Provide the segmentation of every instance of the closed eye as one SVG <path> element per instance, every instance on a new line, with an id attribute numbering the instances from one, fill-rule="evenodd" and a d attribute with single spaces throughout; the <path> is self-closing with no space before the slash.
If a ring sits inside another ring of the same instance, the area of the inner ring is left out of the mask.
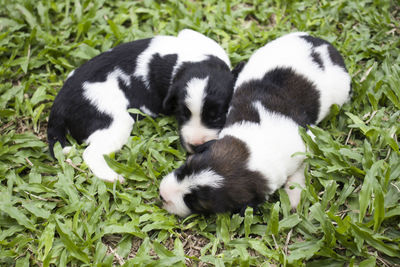
<path id="1" fill-rule="evenodd" d="M 220 114 L 214 113 L 213 114 L 209 116 L 209 120 L 212 122 L 220 122 L 222 120 L 224 116 Z"/>
<path id="2" fill-rule="evenodd" d="M 213 120 L 218 118 L 217 113 L 215 112 L 211 112 L 208 114 L 209 118 Z"/>

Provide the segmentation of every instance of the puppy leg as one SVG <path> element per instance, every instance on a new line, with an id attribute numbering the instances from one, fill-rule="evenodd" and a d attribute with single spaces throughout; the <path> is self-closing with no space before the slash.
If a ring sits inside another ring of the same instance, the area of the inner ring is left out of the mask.
<path id="1" fill-rule="evenodd" d="M 305 181 L 304 170 L 305 166 L 303 163 L 296 171 L 295 173 L 288 177 L 288 179 L 285 185 L 285 189 L 289 197 L 292 209 L 295 209 L 299 203 L 301 198 L 301 192 L 303 187 L 304 189 L 305 185 Z M 300 188 L 294 185 L 297 184 L 302 188 Z M 293 189 L 289 187 L 294 186 Z"/>
<path id="2" fill-rule="evenodd" d="M 105 181 L 112 182 L 119 180 L 121 183 L 124 182 L 124 178 L 112 170 L 105 161 L 104 156 L 119 150 L 127 141 L 130 135 L 134 121 L 128 113 L 115 117 L 109 128 L 98 130 L 88 137 L 87 141 L 90 145 L 84 150 L 83 157 L 84 160 L 95 175 L 99 178 Z"/>

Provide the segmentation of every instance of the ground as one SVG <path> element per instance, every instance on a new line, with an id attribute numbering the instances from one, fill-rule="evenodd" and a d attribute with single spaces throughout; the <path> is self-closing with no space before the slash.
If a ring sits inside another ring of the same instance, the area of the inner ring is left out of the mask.
<path id="1" fill-rule="evenodd" d="M 110 1 L 0 0 L 0 266 L 109 266 L 114 265 L 137 266 L 305 266 L 400 266 L 400 155 L 399 151 L 400 115 L 400 9 L 398 1 L 380 0 L 342 1 L 279 1 L 238 0 L 176 1 Z M 316 137 L 313 141 L 300 130 L 307 147 L 307 184 L 297 211 L 291 211 L 286 193 L 281 189 L 256 212 L 248 209 L 243 217 L 237 214 L 222 214 L 210 216 L 193 215 L 185 219 L 176 218 L 160 208 L 158 202 L 158 188 L 161 178 L 183 163 L 185 154 L 179 143 L 175 120 L 169 117 L 147 118 L 135 124 L 130 140 L 124 148 L 106 159 L 114 169 L 128 178 L 124 185 L 105 183 L 94 177 L 82 161 L 83 146 L 71 139 L 74 148 L 66 158 L 56 146 L 56 161 L 49 156 L 46 138 L 46 127 L 50 108 L 68 73 L 92 57 L 121 43 L 161 34 L 174 35 L 183 28 L 194 29 L 218 41 L 228 53 L 233 65 L 249 58 L 252 52 L 267 42 L 292 31 L 304 31 L 332 42 L 342 54 L 352 78 L 353 95 L 350 102 L 341 107 L 333 107 L 330 116 L 317 126 L 310 128 Z"/>

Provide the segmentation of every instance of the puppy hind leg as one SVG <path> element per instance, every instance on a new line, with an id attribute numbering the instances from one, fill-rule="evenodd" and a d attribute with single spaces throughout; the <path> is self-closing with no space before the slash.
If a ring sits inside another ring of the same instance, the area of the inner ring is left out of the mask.
<path id="1" fill-rule="evenodd" d="M 298 205 L 300 203 L 301 195 L 302 188 L 306 187 L 305 186 L 305 179 L 304 172 L 305 166 L 303 163 L 296 171 L 295 173 L 288 177 L 287 181 L 285 185 L 285 191 L 287 192 L 290 202 L 292 209 L 295 209 Z M 300 186 L 301 188 L 299 188 L 296 184 Z"/>
<path id="2" fill-rule="evenodd" d="M 89 146 L 85 150 L 82 157 L 95 176 L 105 181 L 112 182 L 119 180 L 122 183 L 125 179 L 110 168 L 104 158 L 104 156 L 116 151 L 120 150 L 127 141 L 130 135 L 134 121 L 127 112 L 127 116 L 124 116 L 124 119 L 115 120 L 110 126 L 109 128 L 95 131 L 88 139 Z"/>

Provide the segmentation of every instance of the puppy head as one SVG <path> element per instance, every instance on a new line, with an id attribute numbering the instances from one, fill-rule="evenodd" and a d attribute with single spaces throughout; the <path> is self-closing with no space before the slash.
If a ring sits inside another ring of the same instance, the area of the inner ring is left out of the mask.
<path id="1" fill-rule="evenodd" d="M 185 217 L 194 212 L 205 213 L 213 207 L 210 205 L 209 196 L 217 189 L 223 186 L 223 178 L 212 170 L 210 169 L 206 169 L 191 173 L 186 173 L 191 168 L 185 165 L 166 176 L 162 181 L 160 185 L 160 197 L 163 202 L 163 208 L 167 210 L 170 213 L 175 214 L 181 217 Z"/>
<path id="2" fill-rule="evenodd" d="M 225 136 L 223 139 L 211 141 L 206 143 L 196 150 L 196 154 L 190 156 L 186 162 L 178 169 L 166 176 L 162 181 L 160 187 L 160 196 L 164 203 L 164 208 L 169 212 L 184 217 L 192 213 L 199 213 L 204 214 L 217 213 L 229 211 L 235 212 L 239 212 L 243 210 L 248 206 L 255 206 L 264 201 L 267 190 L 268 189 L 265 181 L 259 173 L 247 169 L 247 162 L 249 154 L 245 144 L 241 141 L 231 136 Z"/>
<path id="3" fill-rule="evenodd" d="M 164 102 L 164 109 L 175 107 L 175 114 L 178 120 L 182 144 L 188 152 L 193 153 L 195 147 L 200 145 L 206 142 L 217 138 L 219 132 L 225 124 L 226 116 L 233 91 L 235 76 L 230 70 L 226 64 L 219 59 L 214 57 L 210 57 L 205 61 L 194 63 L 183 63 L 176 75 L 171 87 Z"/>

